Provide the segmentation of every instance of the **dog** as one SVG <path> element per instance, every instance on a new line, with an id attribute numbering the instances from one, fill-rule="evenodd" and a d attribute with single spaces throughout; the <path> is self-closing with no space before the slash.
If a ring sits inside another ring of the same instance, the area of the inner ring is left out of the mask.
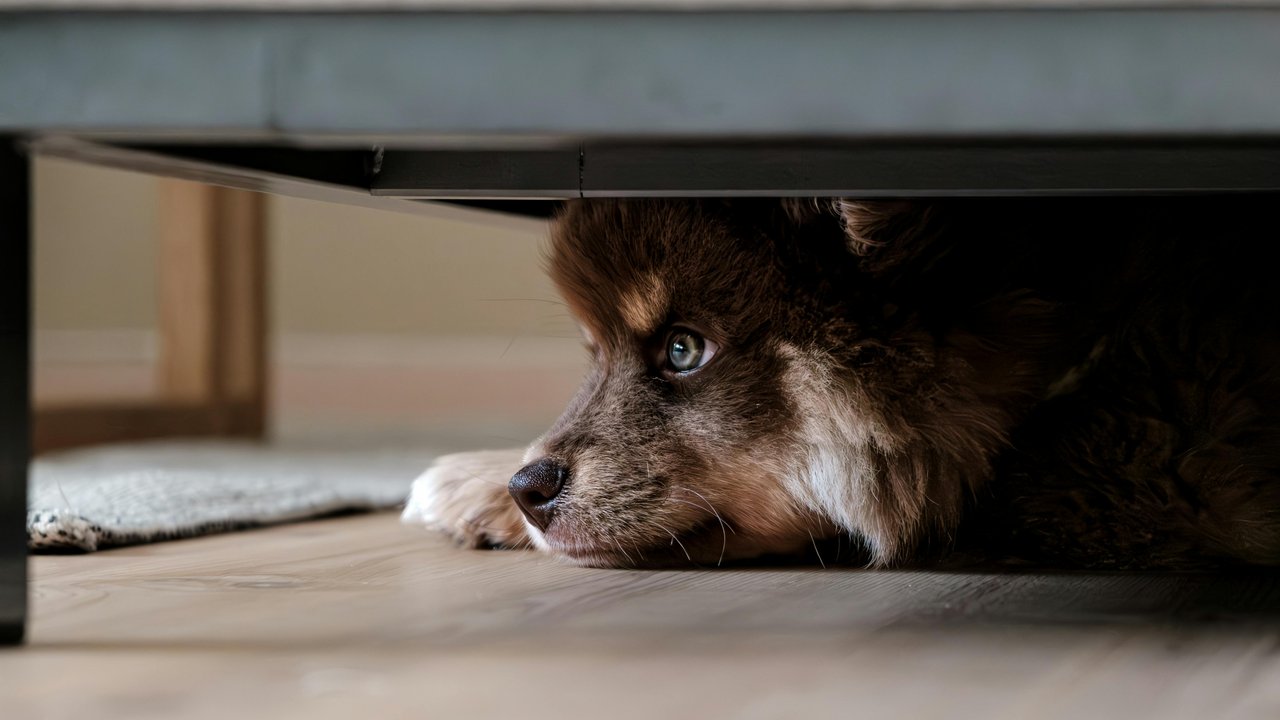
<path id="1" fill-rule="evenodd" d="M 592 365 L 583 385 L 554 426 L 528 449 L 444 456 L 417 481 L 406 514 L 475 547 L 534 547 L 574 563 L 602 567 L 710 566 L 756 558 L 805 557 L 823 562 L 821 548 L 838 547 L 843 560 L 878 567 L 964 562 L 1112 569 L 1183 569 L 1280 563 L 1280 281 L 1270 258 L 1278 237 L 1273 201 L 1247 197 L 890 200 L 812 199 L 586 200 L 569 202 L 554 222 L 548 271 L 581 327 Z"/>

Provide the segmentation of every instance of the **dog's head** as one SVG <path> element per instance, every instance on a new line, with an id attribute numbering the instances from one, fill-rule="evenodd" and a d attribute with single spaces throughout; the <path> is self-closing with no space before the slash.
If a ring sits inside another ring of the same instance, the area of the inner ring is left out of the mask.
<path id="1" fill-rule="evenodd" d="M 903 553 L 932 528 L 947 528 L 1008 424 L 1000 403 L 982 398 L 973 359 L 945 349 L 920 314 L 902 307 L 887 267 L 909 265 L 929 243 L 929 210 L 902 204 L 716 201 L 584 201 L 570 204 L 555 225 L 549 271 L 581 325 L 593 361 L 585 383 L 557 423 L 532 447 L 510 487 L 538 545 L 585 565 L 703 563 L 802 550 L 839 532 L 859 539 L 873 560 L 888 561 Z M 893 253 L 879 252 L 889 238 L 896 242 Z"/>

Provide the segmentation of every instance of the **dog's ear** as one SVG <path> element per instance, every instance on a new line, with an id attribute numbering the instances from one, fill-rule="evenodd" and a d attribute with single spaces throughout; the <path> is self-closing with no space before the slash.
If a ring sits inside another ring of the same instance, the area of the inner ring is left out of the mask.
<path id="1" fill-rule="evenodd" d="M 883 269 L 909 261 L 919 255 L 934 237 L 936 205 L 926 201 L 900 200 L 864 200 L 844 198 L 790 198 L 783 200 L 783 208 L 790 222 L 800 225 L 816 222 L 830 222 L 834 218 L 842 229 L 846 245 L 852 253 L 864 259 L 864 264 L 870 268 Z"/>
<path id="2" fill-rule="evenodd" d="M 839 199 L 832 202 L 842 226 L 849 249 L 857 255 L 868 256 L 875 254 L 897 255 L 910 252 L 918 243 L 928 227 L 932 214 L 932 206 L 922 202 L 902 200 L 865 200 Z"/>
<path id="3" fill-rule="evenodd" d="M 783 213 L 791 224 L 803 226 L 815 222 L 829 222 L 830 218 L 839 216 L 839 210 L 838 206 L 841 201 L 836 198 L 810 197 L 800 197 L 796 198 L 781 198 L 780 203 Z"/>

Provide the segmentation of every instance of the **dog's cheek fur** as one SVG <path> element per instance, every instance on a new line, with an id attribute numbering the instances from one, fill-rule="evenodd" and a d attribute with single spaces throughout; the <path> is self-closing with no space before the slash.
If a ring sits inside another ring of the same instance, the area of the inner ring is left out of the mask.
<path id="1" fill-rule="evenodd" d="M 875 563 L 886 565 L 920 553 L 926 543 L 949 546 L 965 505 L 990 476 L 993 460 L 1008 443 L 1009 431 L 1044 392 L 1064 323 L 1058 307 L 1022 291 L 987 299 L 960 314 L 945 307 L 946 323 L 939 324 L 929 311 L 895 299 L 895 287 L 904 268 L 927 278 L 928 254 L 924 250 L 938 233 L 930 206 L 891 202 L 812 201 L 787 207 L 794 220 L 801 223 L 820 222 L 823 214 L 838 216 L 850 254 L 858 258 L 862 282 L 887 296 L 853 314 L 878 330 L 870 338 L 857 326 L 832 323 L 815 343 L 782 344 L 779 351 L 789 367 L 784 386 L 798 418 L 789 444 L 796 449 L 789 488 L 803 503 L 863 537 Z"/>
<path id="2" fill-rule="evenodd" d="M 695 400 L 678 409 L 673 416 L 672 431 L 685 438 L 689 449 L 700 457 L 705 472 L 684 486 L 685 497 L 675 494 L 674 499 L 712 504 L 734 533 L 732 548 L 734 556 L 793 553 L 837 532 L 827 513 L 805 501 L 794 492 L 793 436 L 802 420 L 786 390 L 788 364 L 768 346 L 747 351 L 741 348 L 733 366 L 707 383 Z M 688 498 L 694 491 L 702 497 Z"/>
<path id="3" fill-rule="evenodd" d="M 790 495 L 806 507 L 831 519 L 842 528 L 862 534 L 874 556 L 881 558 L 896 551 L 906 523 L 919 512 L 910 498 L 880 498 L 875 491 L 879 469 L 878 448 L 890 443 L 876 435 L 883 433 L 867 409 L 858 407 L 854 394 L 837 379 L 830 364 L 817 354 L 784 343 L 779 350 L 788 366 L 785 383 L 798 421 L 790 434 L 789 450 L 785 455 L 790 466 L 780 470 Z M 910 506 L 886 517 L 880 506 L 885 500 L 896 500 Z"/>
<path id="4" fill-rule="evenodd" d="M 790 444 L 798 450 L 790 490 L 808 505 L 863 538 L 876 564 L 888 565 L 914 554 L 924 542 L 935 538 L 946 544 L 959 519 L 966 500 L 989 477 L 992 460 L 1005 442 L 1012 418 L 1003 404 L 975 391 L 970 366 L 962 359 L 925 345 L 914 356 L 899 346 L 883 362 L 849 371 L 816 354 L 792 347 L 784 348 L 791 365 L 788 383 L 800 418 Z"/>

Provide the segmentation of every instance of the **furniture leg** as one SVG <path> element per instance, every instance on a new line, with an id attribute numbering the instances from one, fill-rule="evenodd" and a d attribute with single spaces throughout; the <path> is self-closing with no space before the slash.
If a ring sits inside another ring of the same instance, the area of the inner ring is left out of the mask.
<path id="1" fill-rule="evenodd" d="M 0 135 L 0 644 L 17 644 L 23 640 L 27 605 L 27 549 L 26 545 L 27 477 L 30 454 L 30 358 L 31 312 L 30 289 L 31 262 L 30 253 L 30 168 L 28 158 L 14 137 Z"/>

